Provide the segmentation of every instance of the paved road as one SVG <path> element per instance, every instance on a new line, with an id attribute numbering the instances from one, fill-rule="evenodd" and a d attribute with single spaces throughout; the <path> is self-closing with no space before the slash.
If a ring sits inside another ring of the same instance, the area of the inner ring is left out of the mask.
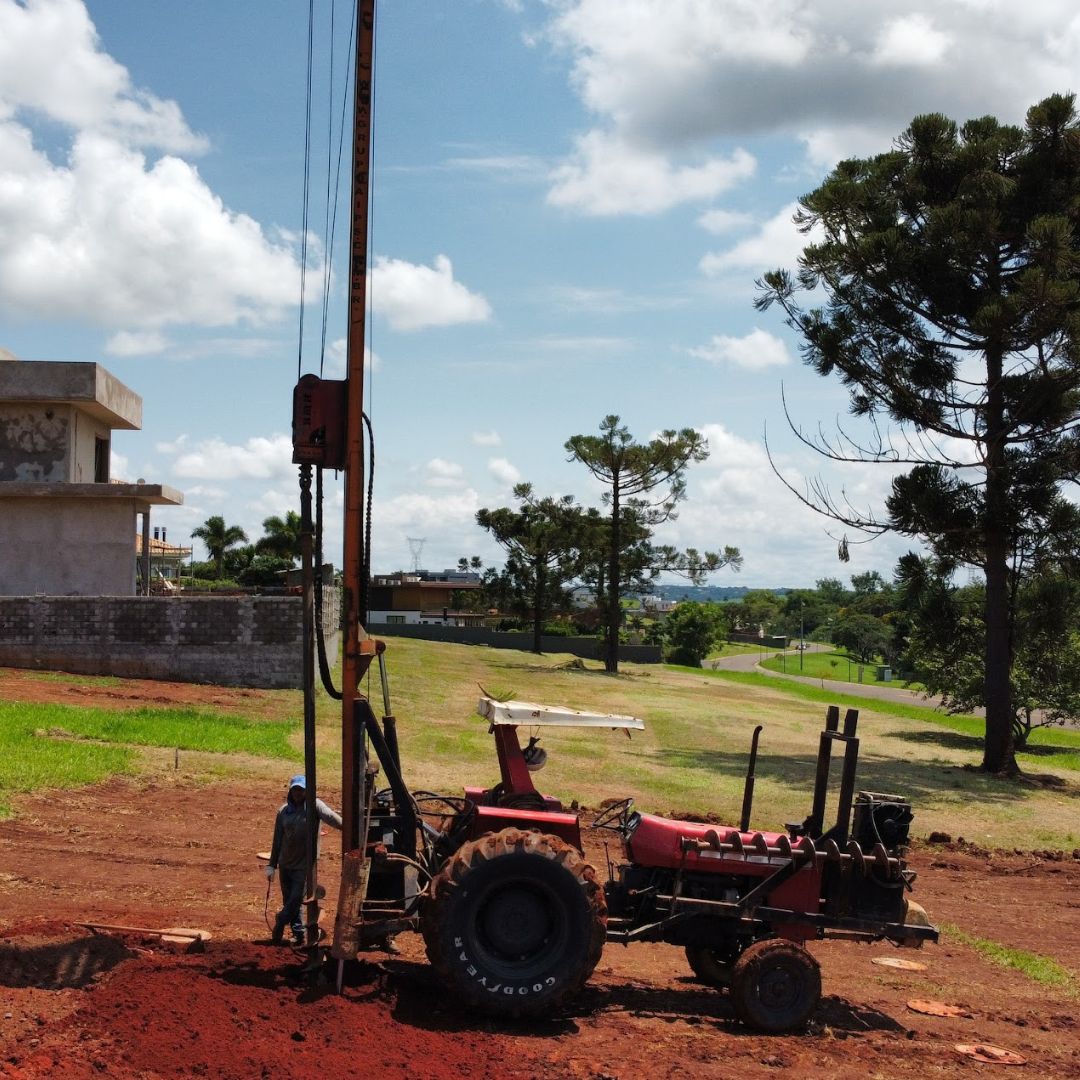
<path id="1" fill-rule="evenodd" d="M 896 702 L 936 707 L 940 704 L 940 699 L 928 696 L 919 691 L 878 685 L 872 682 L 864 683 L 855 683 L 787 674 L 772 671 L 760 666 L 760 660 L 775 655 L 775 651 L 761 650 L 757 652 L 736 655 L 705 662 L 706 666 L 719 670 L 754 671 L 779 679 L 805 683 L 820 687 L 833 693 L 843 693 Z M 806 652 L 828 652 L 831 646 L 808 644 Z M 797 661 L 798 650 L 788 650 L 788 655 Z"/>
<path id="2" fill-rule="evenodd" d="M 872 682 L 861 684 L 780 673 L 761 667 L 761 660 L 776 655 L 775 650 L 763 650 L 705 661 L 704 666 L 722 670 L 751 671 L 779 679 L 805 683 L 818 686 L 832 693 L 851 694 L 870 698 L 937 708 L 941 707 L 941 697 L 927 695 L 922 692 L 880 685 Z M 831 646 L 807 643 L 806 652 L 830 651 Z M 965 715 L 985 716 L 985 709 L 980 707 L 965 711 Z M 1080 719 L 1066 721 L 1065 726 L 1071 729 L 1080 728 Z M 787 655 L 797 662 L 798 650 L 788 650 Z M 1035 717 L 1037 724 L 1041 720 L 1042 712 L 1036 712 Z"/>

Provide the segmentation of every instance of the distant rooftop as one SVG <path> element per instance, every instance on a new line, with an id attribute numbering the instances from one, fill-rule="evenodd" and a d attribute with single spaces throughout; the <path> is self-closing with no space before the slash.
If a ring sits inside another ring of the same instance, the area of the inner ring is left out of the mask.
<path id="1" fill-rule="evenodd" d="M 142 425 L 142 398 L 100 365 L 92 362 L 6 360 L 0 364 L 0 403 L 53 404 L 73 405 L 93 416 L 112 429 L 138 430 Z"/>
<path id="2" fill-rule="evenodd" d="M 478 588 L 481 584 L 481 579 L 479 574 L 454 570 L 439 572 L 421 570 L 412 572 L 398 571 L 388 574 L 374 575 L 372 584 L 378 586 L 401 586 L 410 585 L 425 588 L 444 587 L 449 584 L 462 589 Z"/>

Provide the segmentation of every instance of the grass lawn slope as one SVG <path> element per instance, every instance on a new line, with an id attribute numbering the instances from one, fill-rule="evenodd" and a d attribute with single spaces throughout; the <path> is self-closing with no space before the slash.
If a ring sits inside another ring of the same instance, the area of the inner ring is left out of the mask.
<path id="1" fill-rule="evenodd" d="M 751 734 L 756 723 L 764 725 L 757 768 L 754 825 L 772 830 L 809 812 L 818 735 L 827 703 L 861 708 L 859 788 L 908 795 L 915 809 L 914 835 L 940 830 L 992 847 L 1080 847 L 1080 732 L 1055 729 L 1037 732 L 1020 762 L 1027 776 L 1019 784 L 996 780 L 968 768 L 979 761 L 981 720 L 944 716 L 929 708 L 830 694 L 812 685 L 781 682 L 764 675 L 630 664 L 615 678 L 564 655 L 546 655 L 392 638 L 388 639 L 387 664 L 407 783 L 412 787 L 459 793 L 465 784 L 493 784 L 498 778 L 493 740 L 475 708 L 482 686 L 494 694 L 590 710 L 638 715 L 647 725 L 630 740 L 619 730 L 545 730 L 548 765 L 536 778 L 542 790 L 595 809 L 606 799 L 633 796 L 641 809 L 737 822 Z M 296 692 L 287 711 L 292 719 L 266 719 L 241 700 L 233 713 L 161 707 L 118 710 L 12 702 L 0 703 L 0 809 L 16 805 L 18 791 L 89 784 L 109 774 L 171 767 L 171 748 L 185 749 L 203 770 L 219 774 L 234 767 L 278 785 L 292 768 L 302 768 L 300 695 Z M 337 789 L 340 751 L 338 704 L 320 692 L 318 707 L 320 775 L 327 789 Z M 376 671 L 363 684 L 380 714 L 383 705 Z"/>

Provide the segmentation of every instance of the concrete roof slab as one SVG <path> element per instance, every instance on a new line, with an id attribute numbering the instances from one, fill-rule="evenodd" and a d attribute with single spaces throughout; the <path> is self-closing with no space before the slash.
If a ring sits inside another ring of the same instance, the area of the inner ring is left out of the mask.
<path id="1" fill-rule="evenodd" d="M 182 505 L 184 500 L 181 492 L 165 484 L 109 483 L 64 483 L 9 481 L 0 483 L 0 498 L 97 499 L 129 499 L 148 505 Z"/>
<path id="2" fill-rule="evenodd" d="M 75 405 L 113 429 L 139 430 L 142 425 L 142 398 L 100 365 L 92 362 L 44 361 L 18 361 L 0 363 L 0 402 Z"/>

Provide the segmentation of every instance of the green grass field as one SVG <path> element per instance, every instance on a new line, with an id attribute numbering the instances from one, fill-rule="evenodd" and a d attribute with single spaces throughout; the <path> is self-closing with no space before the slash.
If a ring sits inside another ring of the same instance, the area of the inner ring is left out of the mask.
<path id="1" fill-rule="evenodd" d="M 797 651 L 790 651 L 785 654 L 768 653 L 766 658 L 761 661 L 761 666 L 769 670 L 810 678 L 847 682 L 858 685 L 859 663 L 840 650 L 833 650 L 826 652 L 804 652 L 801 662 Z M 882 681 L 876 678 L 877 664 L 864 664 L 863 669 L 863 683 L 920 690 L 923 684 L 897 679 Z"/>
<path id="2" fill-rule="evenodd" d="M 981 721 L 973 717 L 947 717 L 924 706 L 890 704 L 760 675 L 651 665 L 627 665 L 617 677 L 607 676 L 594 662 L 578 669 L 566 655 L 543 655 L 389 638 L 386 659 L 409 786 L 458 793 L 466 783 L 493 783 L 498 778 L 493 742 L 475 708 L 481 687 L 527 700 L 642 716 L 647 728 L 629 740 L 620 731 L 548 731 L 543 738 L 550 762 L 538 781 L 544 790 L 595 808 L 605 799 L 632 796 L 643 809 L 737 819 L 753 725 L 764 725 L 758 762 L 754 821 L 771 829 L 808 813 L 818 734 L 827 703 L 861 708 L 860 788 L 904 793 L 914 802 L 916 836 L 939 830 L 990 846 L 1027 846 L 1072 848 L 1080 845 L 1080 732 L 1051 729 L 1038 732 L 1020 762 L 1028 777 L 1020 783 L 1000 781 L 967 768 L 979 762 Z M 298 693 L 291 722 L 162 709 L 127 712 L 19 704 L 0 707 L 0 804 L 10 803 L 13 792 L 90 783 L 111 773 L 153 768 L 137 747 L 177 747 L 206 752 L 219 769 L 243 758 L 246 767 L 274 781 L 302 761 Z M 324 777 L 334 776 L 340 766 L 338 704 L 320 693 L 318 708 L 320 766 Z M 382 711 L 377 675 L 364 688 Z"/>
<path id="3" fill-rule="evenodd" d="M 185 709 L 106 710 L 63 705 L 0 703 L 0 818 L 11 812 L 10 797 L 14 792 L 82 786 L 112 775 L 133 773 L 138 768 L 135 747 L 154 747 L 221 754 L 239 754 L 276 759 L 295 756 L 291 741 L 295 736 L 296 724 L 280 721 L 262 721 Z"/>

